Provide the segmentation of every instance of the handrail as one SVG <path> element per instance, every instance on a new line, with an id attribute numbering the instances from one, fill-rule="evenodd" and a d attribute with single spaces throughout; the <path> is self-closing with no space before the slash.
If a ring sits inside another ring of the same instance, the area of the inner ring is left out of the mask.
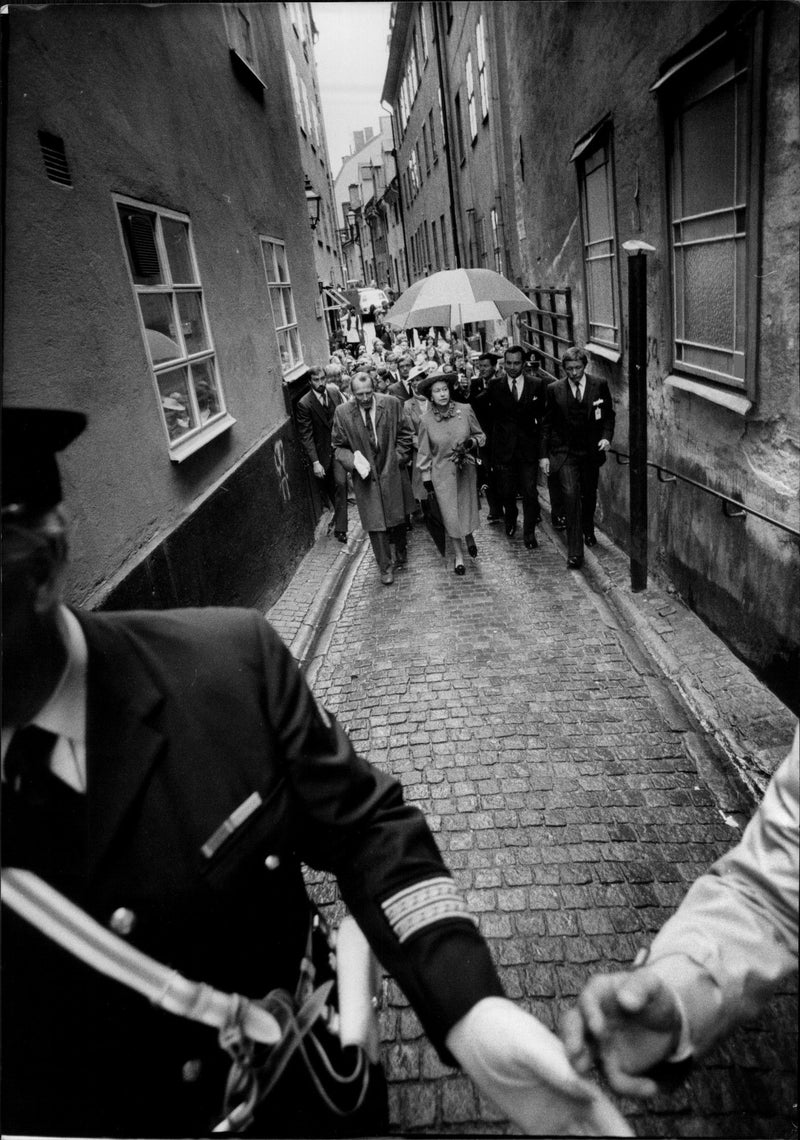
<path id="1" fill-rule="evenodd" d="M 661 464 L 648 460 L 645 465 L 656 470 L 659 480 L 666 483 L 678 480 L 689 484 L 710 494 L 723 501 L 726 517 L 734 518 L 741 517 L 747 512 L 761 519 L 796 537 L 800 538 L 800 532 L 781 522 L 690 477 L 679 472 L 675 472 Z M 630 461 L 630 455 L 615 448 L 609 448 L 610 452 L 616 456 L 618 465 L 628 465 Z M 733 513 L 729 513 L 728 507 L 736 508 Z M 667 475 L 672 478 L 664 479 L 662 475 Z"/>

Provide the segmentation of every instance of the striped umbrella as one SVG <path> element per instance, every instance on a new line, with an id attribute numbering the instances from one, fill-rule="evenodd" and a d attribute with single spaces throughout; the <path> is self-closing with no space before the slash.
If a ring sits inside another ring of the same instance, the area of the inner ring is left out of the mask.
<path id="1" fill-rule="evenodd" d="M 501 275 L 488 269 L 471 268 L 441 271 L 415 282 L 397 300 L 384 318 L 384 322 L 397 329 L 416 327 L 438 326 L 450 329 L 470 323 L 505 319 L 513 314 L 534 309 L 534 304 L 515 286 Z"/>

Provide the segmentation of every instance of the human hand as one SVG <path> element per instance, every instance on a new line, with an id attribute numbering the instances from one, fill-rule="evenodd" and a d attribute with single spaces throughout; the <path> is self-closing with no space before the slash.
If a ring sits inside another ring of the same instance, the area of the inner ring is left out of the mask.
<path id="1" fill-rule="evenodd" d="M 543 458 L 539 460 L 539 466 L 543 473 L 548 477 L 550 473 L 550 462 L 548 458 Z"/>
<path id="2" fill-rule="evenodd" d="M 598 449 L 604 452 L 610 449 L 610 441 L 603 438 L 598 443 Z"/>
<path id="3" fill-rule="evenodd" d="M 636 971 L 592 976 L 579 996 L 577 1007 L 569 1010 L 562 1017 L 560 1031 L 568 1057 L 578 1072 L 585 1074 L 597 1060 L 602 1066 L 612 1088 L 623 1095 L 646 1097 L 655 1095 L 659 1088 L 653 1080 L 639 1075 L 670 1056 L 678 1043 L 681 1027 L 681 1017 L 677 1000 L 671 989 L 652 971 L 645 968 Z"/>
<path id="4" fill-rule="evenodd" d="M 505 998 L 491 997 L 480 1001 L 451 1029 L 446 1041 L 447 1047 L 481 1092 L 497 1106 L 525 1135 L 629 1136 L 633 1134 L 623 1117 L 598 1088 L 575 1073 L 568 1062 L 562 1043 L 541 1022 Z"/>
<path id="5" fill-rule="evenodd" d="M 325 472 L 323 466 L 319 461 L 315 461 L 312 467 L 313 473 L 316 477 L 321 479 L 325 477 Z"/>

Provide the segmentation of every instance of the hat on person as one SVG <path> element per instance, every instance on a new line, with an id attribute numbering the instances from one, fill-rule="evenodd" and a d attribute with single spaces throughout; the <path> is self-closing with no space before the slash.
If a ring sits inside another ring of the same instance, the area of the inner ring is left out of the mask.
<path id="1" fill-rule="evenodd" d="M 446 382 L 450 388 L 457 380 L 457 374 L 454 372 L 441 372 L 437 369 L 428 373 L 425 377 L 417 382 L 416 387 L 417 392 L 424 395 L 429 399 L 431 390 L 434 384 L 440 381 Z"/>
<path id="2" fill-rule="evenodd" d="M 2 507 L 4 512 L 41 514 L 60 503 L 62 498 L 61 484 L 56 455 L 76 439 L 86 427 L 86 415 L 74 411 L 38 408 L 6 408 L 2 412 Z"/>

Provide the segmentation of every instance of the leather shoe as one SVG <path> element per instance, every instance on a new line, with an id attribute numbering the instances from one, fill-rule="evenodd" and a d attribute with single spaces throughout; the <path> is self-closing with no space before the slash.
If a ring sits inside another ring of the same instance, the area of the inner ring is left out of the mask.
<path id="1" fill-rule="evenodd" d="M 472 558 L 476 558 L 478 554 L 478 550 L 477 546 L 474 541 L 467 544 L 467 550 L 469 554 Z"/>
<path id="2" fill-rule="evenodd" d="M 396 569 L 405 567 L 407 563 L 407 550 L 395 550 L 394 567 Z"/>
<path id="3" fill-rule="evenodd" d="M 552 524 L 555 530 L 566 530 L 566 520 L 564 516 L 558 515 L 552 515 Z"/>
<path id="4" fill-rule="evenodd" d="M 583 561 L 584 561 L 582 557 L 576 557 L 567 559 L 567 567 L 570 569 L 580 569 L 583 565 Z"/>
<path id="5" fill-rule="evenodd" d="M 506 534 L 510 538 L 514 536 L 516 532 L 517 528 L 517 522 L 507 523 L 505 529 Z"/>
<path id="6" fill-rule="evenodd" d="M 454 566 L 454 573 L 458 576 L 465 576 L 465 567 L 462 562 Z"/>
<path id="7" fill-rule="evenodd" d="M 538 548 L 538 542 L 534 533 L 526 536 L 524 540 L 524 544 L 527 549 L 534 549 Z"/>
<path id="8" fill-rule="evenodd" d="M 346 532 L 342 531 L 334 531 L 334 537 L 341 543 L 347 543 L 347 536 Z"/>
<path id="9" fill-rule="evenodd" d="M 597 545 L 597 540 L 594 532 L 584 534 L 584 544 L 588 547 L 593 547 Z"/>
<path id="10" fill-rule="evenodd" d="M 393 584 L 394 578 L 393 572 L 391 567 L 381 572 L 380 576 L 382 584 L 387 585 Z"/>

